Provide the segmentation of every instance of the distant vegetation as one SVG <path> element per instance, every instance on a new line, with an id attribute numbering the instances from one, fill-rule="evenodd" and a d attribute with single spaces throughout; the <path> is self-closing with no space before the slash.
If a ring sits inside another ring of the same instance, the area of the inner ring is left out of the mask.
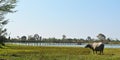
<path id="1" fill-rule="evenodd" d="M 40 34 L 36 34 L 27 36 L 23 36 L 19 37 L 19 36 L 16 38 L 10 38 L 10 36 L 8 40 L 5 41 L 8 42 L 35 42 L 44 43 L 42 42 L 51 43 L 80 43 L 78 44 L 84 43 L 88 43 L 97 42 L 101 41 L 107 44 L 110 44 L 108 43 L 113 44 L 119 44 L 120 42 L 118 39 L 114 40 L 109 38 L 105 38 L 107 37 L 103 34 L 101 33 L 97 35 L 97 37 L 98 39 L 91 38 L 89 35 L 86 39 L 84 39 L 80 38 L 82 39 L 72 38 L 67 38 L 67 36 L 66 35 L 62 35 L 62 38 L 60 39 L 54 38 L 56 37 L 50 38 L 41 38 L 43 37 L 38 35 Z"/>

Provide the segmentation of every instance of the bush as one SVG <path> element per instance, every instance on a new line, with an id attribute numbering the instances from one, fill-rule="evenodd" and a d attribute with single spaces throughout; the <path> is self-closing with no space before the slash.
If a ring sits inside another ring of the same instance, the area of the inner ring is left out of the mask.
<path id="1" fill-rule="evenodd" d="M 5 46 L 5 40 L 7 40 L 7 38 L 3 36 L 0 36 L 0 44 L 3 46 Z"/>

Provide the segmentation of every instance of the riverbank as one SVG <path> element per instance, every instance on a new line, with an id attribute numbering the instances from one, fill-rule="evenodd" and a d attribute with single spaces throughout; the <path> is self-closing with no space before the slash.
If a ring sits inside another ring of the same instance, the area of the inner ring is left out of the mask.
<path id="1" fill-rule="evenodd" d="M 52 46 L 57 47 L 84 47 L 89 43 L 83 43 L 79 44 L 75 43 L 24 43 L 20 42 L 22 43 L 18 42 L 20 43 L 16 42 L 17 43 L 13 42 L 9 42 L 11 43 L 5 43 L 8 44 L 14 44 L 19 45 L 32 46 L 43 46 L 54 47 Z M 105 48 L 120 48 L 120 44 L 105 44 Z"/>
<path id="2" fill-rule="evenodd" d="M 6 46 L 0 49 L 0 59 L 13 60 L 119 60 L 120 58 L 120 48 L 105 48 L 104 53 L 104 55 L 94 54 L 91 53 L 93 52 L 89 49 L 80 47 L 52 47 L 36 46 L 30 46 L 14 45 L 6 45 Z"/>

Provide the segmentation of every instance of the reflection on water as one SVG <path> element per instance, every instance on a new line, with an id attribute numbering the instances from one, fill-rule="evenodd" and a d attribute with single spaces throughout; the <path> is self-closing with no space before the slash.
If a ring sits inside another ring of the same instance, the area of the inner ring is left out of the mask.
<path id="1" fill-rule="evenodd" d="M 32 46 L 52 46 L 65 47 L 85 47 L 86 43 L 81 43 L 83 44 L 79 45 L 76 43 L 8 43 L 11 44 L 23 45 Z M 105 48 L 120 48 L 120 44 L 105 44 Z"/>

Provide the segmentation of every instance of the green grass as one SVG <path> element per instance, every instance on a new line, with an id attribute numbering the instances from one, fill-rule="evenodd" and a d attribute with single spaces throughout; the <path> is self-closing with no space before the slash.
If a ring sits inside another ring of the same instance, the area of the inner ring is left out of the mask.
<path id="1" fill-rule="evenodd" d="M 46 47 L 38 46 L 40 47 L 35 46 L 37 47 L 30 46 L 26 46 L 12 45 L 6 45 L 6 46 L 0 49 L 0 59 L 15 60 L 119 60 L 120 58 L 120 49 L 118 48 L 106 48 L 104 51 L 104 55 L 94 54 L 92 54 L 92 51 L 90 49 L 77 47 Z"/>

